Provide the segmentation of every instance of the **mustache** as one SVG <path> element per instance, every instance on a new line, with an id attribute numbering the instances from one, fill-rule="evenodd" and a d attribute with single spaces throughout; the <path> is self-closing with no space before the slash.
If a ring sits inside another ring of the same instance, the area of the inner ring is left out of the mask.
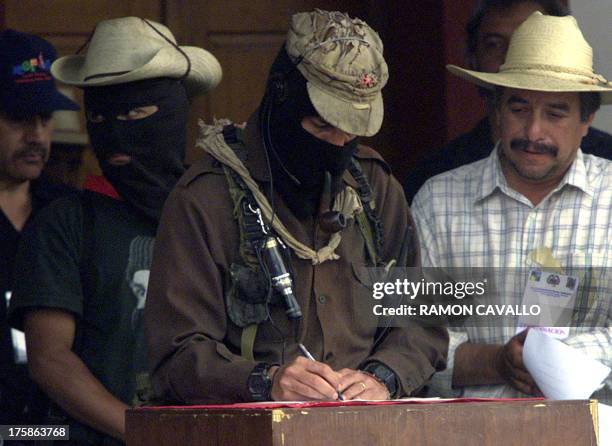
<path id="1" fill-rule="evenodd" d="M 48 153 L 48 149 L 46 146 L 38 144 L 31 144 L 15 152 L 13 156 L 16 159 L 33 155 L 38 155 L 42 157 L 42 158 L 46 158 Z"/>
<path id="2" fill-rule="evenodd" d="M 535 142 L 522 138 L 516 138 L 511 141 L 510 145 L 511 149 L 516 150 L 525 150 L 529 149 L 535 152 L 543 154 L 549 154 L 553 156 L 556 156 L 558 152 L 558 148 L 554 145 Z"/>

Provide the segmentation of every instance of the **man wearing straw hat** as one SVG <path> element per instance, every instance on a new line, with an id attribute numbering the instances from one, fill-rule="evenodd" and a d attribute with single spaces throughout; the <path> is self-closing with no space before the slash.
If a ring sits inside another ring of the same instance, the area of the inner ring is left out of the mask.
<path id="1" fill-rule="evenodd" d="M 612 365 L 609 292 L 610 276 L 605 276 L 612 264 L 612 163 L 605 159 L 581 153 L 580 142 L 600 105 L 612 103 L 612 84 L 593 71 L 591 50 L 573 17 L 553 17 L 534 12 L 513 34 L 505 62 L 498 73 L 485 73 L 449 66 L 451 72 L 480 86 L 494 90 L 500 138 L 493 153 L 485 159 L 438 176 L 428 181 L 414 199 L 413 210 L 420 235 L 424 267 L 475 267 L 510 268 L 503 271 L 553 268 L 571 274 L 572 270 L 591 275 L 591 282 L 584 281 L 580 296 L 588 296 L 584 322 L 561 333 L 563 342 L 608 366 Z M 511 397 L 539 394 L 538 387 L 521 360 L 526 331 L 516 334 L 516 327 L 469 327 L 462 331 L 450 331 L 449 368 L 432 379 L 434 391 L 444 395 Z M 505 297 L 521 299 L 526 286 L 524 277 L 519 285 L 502 290 Z M 608 384 L 594 396 L 609 402 L 612 394 L 608 377 Z M 590 300 L 598 291 L 604 300 L 592 305 Z"/>
<path id="2" fill-rule="evenodd" d="M 280 400 L 388 399 L 417 392 L 434 372 L 444 367 L 445 329 L 378 329 L 372 310 L 371 278 L 364 267 L 398 264 L 418 265 L 418 255 L 410 216 L 401 188 L 378 153 L 357 143 L 357 136 L 371 136 L 379 130 L 383 115 L 382 88 L 389 77 L 379 36 L 364 22 L 341 13 L 317 10 L 293 15 L 287 39 L 270 70 L 268 88 L 259 108 L 243 130 L 228 123 L 203 128 L 199 144 L 208 152 L 202 161 L 193 166 L 174 189 L 166 204 L 155 249 L 145 320 L 155 391 L 163 400 L 184 403 L 199 403 Z M 369 311 L 359 312 L 359 306 L 369 306 Z"/>
<path id="3" fill-rule="evenodd" d="M 546 15 L 563 16 L 570 13 L 562 0 L 478 0 L 474 11 L 465 27 L 465 60 L 467 67 L 473 70 L 492 73 L 497 72 L 504 61 L 511 35 L 517 27 L 535 11 L 539 11 Z M 430 152 L 407 175 L 403 183 L 405 193 L 410 203 L 427 179 L 439 174 L 486 157 L 491 153 L 496 141 L 494 134 L 494 104 L 489 89 L 479 88 L 478 93 L 485 101 L 487 115 L 480 120 L 471 130 L 457 137 L 440 149 Z M 600 145 L 599 131 L 594 133 L 595 139 L 590 131 L 582 142 L 582 150 L 590 154 L 590 149 L 597 150 Z"/>
<path id="4" fill-rule="evenodd" d="M 88 190 L 79 197 L 58 201 L 42 214 L 20 250 L 18 280 L 10 310 L 11 321 L 16 326 L 25 328 L 31 375 L 54 402 L 49 422 L 70 425 L 70 440 L 80 444 L 115 444 L 124 437 L 125 409 L 148 399 L 148 376 L 139 314 L 144 304 L 153 242 L 162 206 L 169 192 L 183 172 L 189 99 L 215 88 L 221 77 L 221 69 L 215 57 L 201 48 L 178 46 L 170 30 L 161 24 L 136 17 L 127 17 L 99 22 L 93 33 L 86 54 L 60 58 L 52 66 L 52 73 L 64 83 L 83 88 L 88 131 L 91 143 L 104 175 L 98 191 Z"/>
<path id="5" fill-rule="evenodd" d="M 466 65 L 473 70 L 492 73 L 497 72 L 504 61 L 511 36 L 515 29 L 533 12 L 537 10 L 547 15 L 562 16 L 570 14 L 563 0 L 481 0 L 466 26 Z M 497 140 L 495 125 L 495 105 L 490 90 L 479 88 L 479 93 L 485 101 L 487 115 L 482 118 L 471 130 L 458 136 L 443 147 L 426 155 L 415 168 L 410 171 L 403 183 L 405 193 L 410 203 L 427 179 L 436 175 L 487 157 L 491 152 Z M 581 142 L 581 149 L 584 152 L 612 160 L 612 135 L 590 125 L 588 132 Z"/>

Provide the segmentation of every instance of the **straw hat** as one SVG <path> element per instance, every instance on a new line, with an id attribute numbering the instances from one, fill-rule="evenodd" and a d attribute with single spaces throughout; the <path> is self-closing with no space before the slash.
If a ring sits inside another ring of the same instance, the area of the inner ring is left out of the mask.
<path id="1" fill-rule="evenodd" d="M 362 136 L 371 136 L 377 133 L 382 124 L 384 108 L 381 91 L 388 79 L 388 68 L 383 56 L 383 44 L 377 33 L 364 22 L 339 12 L 330 12 L 317 9 L 312 12 L 295 14 L 292 18 L 290 29 L 287 36 L 286 49 L 302 75 L 306 78 L 308 94 L 313 105 L 322 118 L 335 127 L 352 134 Z"/>
<path id="2" fill-rule="evenodd" d="M 165 26 L 156 22 L 135 17 L 125 17 L 101 21 L 95 28 L 86 55 L 75 55 L 63 57 L 54 62 L 50 70 L 55 77 L 66 84 L 82 87 L 92 87 L 112 85 L 159 77 L 184 78 L 185 86 L 189 97 L 205 93 L 215 87 L 221 80 L 222 72 L 219 62 L 212 54 L 202 48 L 176 45 L 176 40 L 171 31 Z"/>
<path id="3" fill-rule="evenodd" d="M 71 110 L 61 110 L 53 113 L 53 124 L 52 143 L 76 145 L 83 146 L 87 145 L 89 141 L 88 136 L 83 130 L 79 117 L 79 113 Z M 58 87 L 59 92 L 73 101 L 76 101 L 74 91 L 67 88 Z"/>
<path id="4" fill-rule="evenodd" d="M 593 51 L 582 34 L 574 17 L 570 16 L 560 17 L 548 16 L 535 11 L 529 18 L 518 27 L 512 36 L 506 58 L 498 73 L 486 73 L 464 69 L 454 65 L 448 65 L 447 69 L 452 73 L 482 87 L 491 89 L 497 86 L 548 92 L 601 92 L 602 104 L 612 104 L 612 83 L 607 81 L 602 75 L 593 72 Z"/>

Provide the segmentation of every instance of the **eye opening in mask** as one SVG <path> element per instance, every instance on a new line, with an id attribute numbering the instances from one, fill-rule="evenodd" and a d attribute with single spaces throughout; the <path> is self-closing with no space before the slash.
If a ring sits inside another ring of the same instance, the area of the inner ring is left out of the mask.
<path id="1" fill-rule="evenodd" d="M 327 142 L 336 146 L 343 146 L 355 140 L 356 136 L 340 129 L 331 124 L 318 115 L 314 115 L 310 116 L 305 116 L 301 121 L 301 127 L 307 132 L 316 138 Z"/>
<path id="2" fill-rule="evenodd" d="M 309 117 L 312 124 L 316 127 L 320 129 L 323 129 L 332 128 L 333 126 L 322 118 L 323 117 L 317 116 L 312 116 L 310 117 Z"/>
<path id="3" fill-rule="evenodd" d="M 103 114 L 101 114 L 88 110 L 86 112 L 86 117 L 87 121 L 91 123 L 95 123 L 95 124 L 104 122 L 105 118 Z"/>
<path id="4" fill-rule="evenodd" d="M 159 107 L 156 105 L 148 105 L 146 106 L 142 106 L 131 109 L 127 113 L 118 115 L 117 118 L 119 120 L 129 121 L 130 120 L 139 120 L 147 118 L 152 115 L 159 111 Z"/>
<path id="5" fill-rule="evenodd" d="M 131 121 L 144 119 L 149 117 L 159 111 L 159 107 L 156 105 L 149 105 L 145 106 L 141 106 L 133 108 L 123 113 L 117 114 L 114 118 L 121 121 Z M 88 110 L 86 114 L 88 121 L 92 123 L 96 124 L 104 122 L 107 118 L 106 114 L 97 113 L 93 111 Z"/>

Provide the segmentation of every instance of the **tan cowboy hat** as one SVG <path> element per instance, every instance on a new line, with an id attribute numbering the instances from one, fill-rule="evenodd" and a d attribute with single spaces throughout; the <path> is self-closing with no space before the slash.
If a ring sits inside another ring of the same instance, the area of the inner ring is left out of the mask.
<path id="1" fill-rule="evenodd" d="M 498 73 L 486 73 L 464 69 L 454 65 L 448 65 L 447 69 L 452 73 L 482 87 L 491 89 L 497 86 L 548 92 L 600 92 L 603 104 L 612 104 L 612 84 L 601 75 L 593 72 L 593 51 L 582 34 L 574 17 L 570 16 L 561 17 L 549 16 L 535 12 L 518 27 L 512 36 L 506 58 Z"/>
<path id="2" fill-rule="evenodd" d="M 351 134 L 362 136 L 372 136 L 378 132 L 382 124 L 384 110 L 381 90 L 388 81 L 388 68 L 383 56 L 383 44 L 377 33 L 364 22 L 339 12 L 330 12 L 317 9 L 312 12 L 295 14 L 292 19 L 286 42 L 286 50 L 306 80 L 309 97 L 315 109 L 323 119 L 335 127 Z"/>
<path id="3" fill-rule="evenodd" d="M 172 32 L 165 26 L 156 22 L 135 17 L 125 17 L 102 21 L 98 23 L 91 38 L 86 55 L 73 55 L 60 58 L 53 63 L 51 70 L 53 76 L 64 83 L 80 87 L 92 87 L 112 85 L 159 77 L 184 78 L 185 87 L 189 96 L 195 96 L 205 93 L 215 87 L 221 80 L 222 72 L 219 62 L 212 54 L 201 48 L 189 46 L 178 46 Z"/>

